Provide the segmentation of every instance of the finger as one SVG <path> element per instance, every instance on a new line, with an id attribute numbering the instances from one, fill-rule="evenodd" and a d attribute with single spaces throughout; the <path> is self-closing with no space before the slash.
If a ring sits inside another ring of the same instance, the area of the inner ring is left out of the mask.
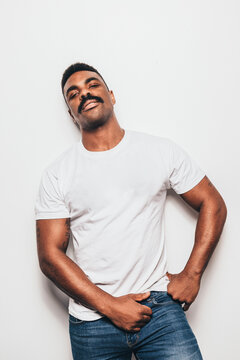
<path id="1" fill-rule="evenodd" d="M 191 304 L 185 302 L 183 308 L 184 311 L 187 311 L 189 308 Z"/>
<path id="2" fill-rule="evenodd" d="M 149 291 L 145 293 L 133 294 L 131 294 L 131 297 L 136 301 L 140 301 L 149 297 L 150 295 L 150 291 Z"/>
<path id="3" fill-rule="evenodd" d="M 171 276 L 173 275 L 168 272 L 166 272 L 166 274 L 169 279 L 170 280 L 171 280 Z"/>
<path id="4" fill-rule="evenodd" d="M 167 286 L 167 294 L 171 296 L 172 297 L 171 291 L 169 291 L 170 286 L 170 282 Z"/>
<path id="5" fill-rule="evenodd" d="M 137 332 L 141 330 L 141 328 L 140 327 L 136 327 L 138 328 L 134 328 L 134 329 L 130 331 L 133 332 Z"/>
<path id="6" fill-rule="evenodd" d="M 141 328 L 140 329 L 147 325 L 147 323 L 141 322 L 142 323 L 138 323 L 134 326 Z"/>
<path id="7" fill-rule="evenodd" d="M 138 327 L 142 328 L 142 327 L 146 325 L 149 321 L 148 322 L 144 321 L 140 321 L 136 322 L 135 326 Z"/>
<path id="8" fill-rule="evenodd" d="M 143 305 L 141 305 L 143 309 L 142 310 L 142 314 L 151 316 L 152 314 L 152 309 L 150 307 Z"/>
<path id="9" fill-rule="evenodd" d="M 137 325 L 145 324 L 149 322 L 151 319 L 151 317 L 146 315 L 143 315 L 141 319 L 137 321 Z"/>

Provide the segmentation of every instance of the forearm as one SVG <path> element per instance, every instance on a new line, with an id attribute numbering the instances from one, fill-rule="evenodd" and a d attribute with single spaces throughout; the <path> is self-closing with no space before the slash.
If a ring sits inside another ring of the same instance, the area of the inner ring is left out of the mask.
<path id="1" fill-rule="evenodd" d="M 197 223 L 195 234 L 195 242 L 191 254 L 187 263 L 183 271 L 187 273 L 191 276 L 197 276 L 201 277 L 219 240 L 226 218 L 227 211 L 226 206 L 223 200 L 218 204 L 211 202 L 205 201 L 201 206 Z"/>
<path id="2" fill-rule="evenodd" d="M 107 316 L 109 306 L 113 300 L 112 296 L 101 289 L 91 282 L 86 275 L 79 266 L 68 257 L 65 253 L 60 250 L 55 249 L 53 256 L 45 256 L 45 258 L 40 261 L 40 266 L 43 273 L 60 289 L 76 301 L 91 309 L 95 309 L 101 313 Z"/>

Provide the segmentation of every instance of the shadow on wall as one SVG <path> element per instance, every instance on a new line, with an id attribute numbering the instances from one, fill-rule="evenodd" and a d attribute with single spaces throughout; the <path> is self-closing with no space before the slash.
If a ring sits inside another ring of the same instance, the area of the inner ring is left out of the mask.
<path id="1" fill-rule="evenodd" d="M 55 318 L 62 328 L 66 328 L 66 322 L 68 319 L 68 307 L 69 297 L 59 289 L 57 288 L 55 284 L 44 275 L 42 274 L 40 282 L 42 286 L 41 296 L 43 301 L 45 305 L 41 311 L 43 318 L 49 315 L 53 318 Z"/>
<path id="2" fill-rule="evenodd" d="M 56 285 L 49 280 L 47 280 L 47 291 L 53 299 L 61 308 L 64 312 L 68 311 L 68 307 L 69 297 L 59 289 L 56 286 Z"/>

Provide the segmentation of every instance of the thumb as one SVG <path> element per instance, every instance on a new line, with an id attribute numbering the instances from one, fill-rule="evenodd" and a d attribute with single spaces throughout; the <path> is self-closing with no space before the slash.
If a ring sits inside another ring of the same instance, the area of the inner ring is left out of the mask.
<path id="1" fill-rule="evenodd" d="M 166 274 L 169 279 L 170 280 L 171 280 L 172 274 L 171 274 L 168 272 L 166 272 Z"/>
<path id="2" fill-rule="evenodd" d="M 140 301 L 145 299 L 149 297 L 150 295 L 150 291 L 149 291 L 145 293 L 133 294 L 130 296 L 136 301 Z"/>
<path id="3" fill-rule="evenodd" d="M 184 303 L 183 310 L 186 311 L 188 310 L 191 304 L 187 303 Z"/>

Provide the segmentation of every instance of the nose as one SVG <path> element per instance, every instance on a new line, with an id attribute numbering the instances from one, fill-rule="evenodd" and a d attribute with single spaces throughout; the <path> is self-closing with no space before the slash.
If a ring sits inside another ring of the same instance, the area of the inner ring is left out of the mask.
<path id="1" fill-rule="evenodd" d="M 86 98 L 91 95 L 89 91 L 90 90 L 82 90 L 82 92 L 80 94 L 80 98 L 81 102 L 84 98 Z"/>

